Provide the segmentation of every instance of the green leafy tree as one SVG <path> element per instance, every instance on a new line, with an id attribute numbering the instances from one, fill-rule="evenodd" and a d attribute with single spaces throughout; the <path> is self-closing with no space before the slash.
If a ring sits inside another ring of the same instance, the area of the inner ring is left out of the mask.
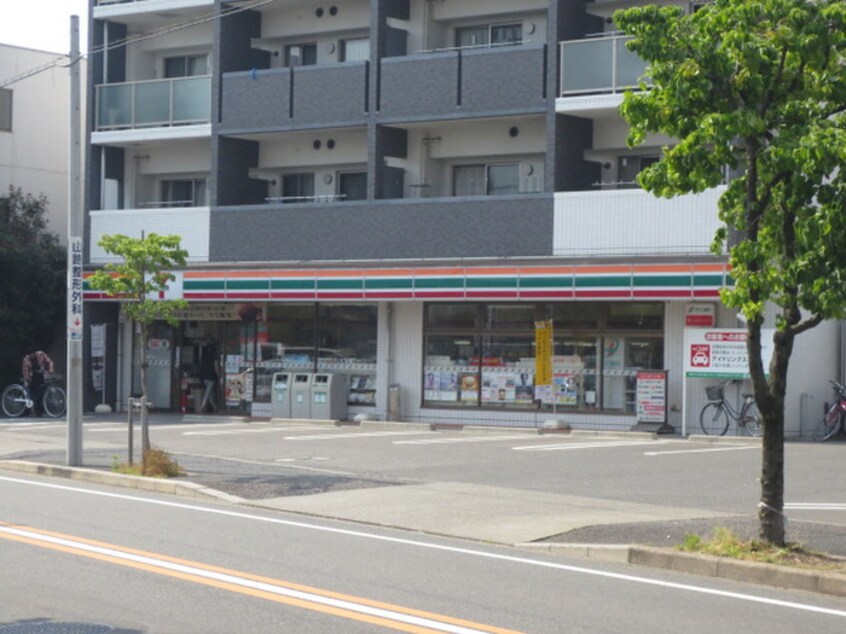
<path id="1" fill-rule="evenodd" d="M 10 187 L 7 194 L 0 197 L 0 342 L 0 386 L 20 379 L 21 360 L 27 348 L 35 347 L 45 349 L 49 348 L 56 332 L 60 331 L 66 315 L 66 251 L 59 243 L 58 237 L 47 230 L 46 216 L 48 201 L 44 196 L 36 197 L 29 194 L 24 195 L 20 188 Z"/>
<path id="2" fill-rule="evenodd" d="M 790 359 L 796 336 L 827 319 L 842 317 L 846 300 L 846 77 L 846 3 L 841 0 L 717 0 L 686 16 L 679 7 L 638 7 L 617 12 L 613 18 L 622 31 L 635 37 L 628 46 L 649 64 L 640 92 L 626 94 L 621 110 L 630 127 L 629 145 L 642 144 L 648 133 L 661 132 L 677 140 L 660 161 L 643 172 L 638 181 L 647 190 L 664 197 L 701 191 L 722 184 L 726 165 L 733 175 L 719 201 L 719 218 L 725 225 L 716 235 L 712 251 L 728 255 L 734 284 L 721 292 L 722 301 L 745 315 L 750 376 L 763 421 L 761 496 L 759 506 L 760 536 L 768 542 L 784 545 L 784 403 Z M 772 360 L 766 369 L 762 360 L 762 326 L 768 305 L 776 311 Z"/>
<path id="3" fill-rule="evenodd" d="M 151 448 L 146 411 L 147 395 L 147 347 L 149 328 L 154 321 L 161 320 L 176 326 L 175 311 L 187 307 L 186 300 L 166 300 L 159 298 L 175 278 L 171 270 L 185 265 L 188 253 L 180 247 L 180 237 L 173 235 L 162 236 L 152 233 L 138 239 L 119 234 L 103 236 L 98 243 L 106 252 L 122 259 L 120 263 L 108 264 L 90 276 L 87 280 L 90 287 L 120 299 L 122 312 L 139 325 L 140 377 L 142 400 L 141 430 L 142 436 L 142 460 L 146 460 L 146 456 Z"/>

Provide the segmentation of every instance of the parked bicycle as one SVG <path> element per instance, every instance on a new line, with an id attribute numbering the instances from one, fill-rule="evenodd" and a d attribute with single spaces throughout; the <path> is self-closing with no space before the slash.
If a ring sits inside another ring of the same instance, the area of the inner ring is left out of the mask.
<path id="1" fill-rule="evenodd" d="M 835 381 L 830 381 L 833 387 L 835 394 L 835 400 L 824 415 L 817 427 L 814 433 L 814 440 L 819 441 L 824 441 L 833 437 L 841 430 L 846 412 L 846 387 Z"/>
<path id="2" fill-rule="evenodd" d="M 704 406 L 700 414 L 700 425 L 704 434 L 708 435 L 721 436 L 725 435 L 732 419 L 736 424 L 737 428 L 741 428 L 750 436 L 756 436 L 760 435 L 761 417 L 753 395 L 745 393 L 741 395 L 743 399 L 743 403 L 737 411 L 729 401 L 725 399 L 725 386 L 736 381 L 730 380 L 719 385 L 706 387 L 706 393 L 709 403 Z"/>
<path id="3" fill-rule="evenodd" d="M 4 413 L 8 416 L 14 418 L 19 417 L 39 403 L 44 413 L 51 418 L 57 418 L 63 416 L 66 410 L 66 394 L 58 379 L 54 378 L 47 378 L 42 386 L 38 388 L 36 394 L 32 394 L 24 381 L 7 386 L 0 396 L 0 404 Z"/>

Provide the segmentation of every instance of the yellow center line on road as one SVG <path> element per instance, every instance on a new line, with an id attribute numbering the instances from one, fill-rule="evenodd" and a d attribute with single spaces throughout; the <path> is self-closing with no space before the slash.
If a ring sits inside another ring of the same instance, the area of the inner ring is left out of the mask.
<path id="1" fill-rule="evenodd" d="M 413 634 L 520 634 L 514 631 L 321 589 L 148 552 L 49 531 L 0 522 L 0 538 L 175 578 L 253 597 Z"/>

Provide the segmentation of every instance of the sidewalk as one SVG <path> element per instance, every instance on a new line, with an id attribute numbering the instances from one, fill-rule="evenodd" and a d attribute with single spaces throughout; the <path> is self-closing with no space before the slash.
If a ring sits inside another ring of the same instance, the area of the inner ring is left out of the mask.
<path id="1" fill-rule="evenodd" d="M 35 446 L 22 445 L 0 456 L 0 469 L 42 474 L 236 504 L 500 544 L 515 545 L 578 557 L 664 567 L 765 583 L 772 580 L 782 587 L 795 587 L 846 596 L 846 575 L 816 575 L 802 570 L 785 577 L 789 569 L 778 567 L 778 574 L 760 575 L 755 564 L 724 566 L 722 572 L 706 558 L 678 553 L 674 549 L 689 532 L 706 537 L 714 526 L 726 526 L 745 538 L 755 536 L 758 520 L 752 515 L 743 517 L 711 511 L 615 501 L 452 482 L 403 483 L 317 473 L 308 475 L 281 466 L 209 456 L 175 455 L 189 476 L 174 480 L 155 480 L 111 473 L 114 450 L 86 442 L 86 468 L 64 467 L 65 454 L 61 447 L 45 447 L 41 441 Z M 789 537 L 811 549 L 846 557 L 846 543 L 841 528 L 807 522 L 792 522 Z M 165 414 L 155 414 L 156 425 L 225 419 Z M 84 419 L 126 423 L 125 414 L 88 416 Z M 373 423 L 382 426 L 397 423 Z"/>

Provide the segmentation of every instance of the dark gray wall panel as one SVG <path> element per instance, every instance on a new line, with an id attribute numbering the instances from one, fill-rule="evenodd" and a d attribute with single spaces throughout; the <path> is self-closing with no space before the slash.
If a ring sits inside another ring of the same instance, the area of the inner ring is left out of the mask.
<path id="1" fill-rule="evenodd" d="M 223 78 L 222 103 L 220 130 L 223 134 L 247 131 L 288 129 L 296 127 L 347 125 L 363 123 L 366 116 L 367 84 L 367 63 L 352 63 L 322 67 L 298 67 L 293 72 L 288 68 L 225 74 Z"/>
<path id="2" fill-rule="evenodd" d="M 429 55 L 384 59 L 381 63 L 381 84 L 380 111 L 382 117 L 399 119 L 452 114 L 456 112 L 458 100 L 457 90 L 458 56 L 454 53 L 434 53 Z"/>
<path id="3" fill-rule="evenodd" d="M 553 197 L 546 195 L 526 195 L 513 197 L 354 202 L 320 205 L 277 205 L 219 208 L 213 210 L 211 216 L 211 260 L 217 262 L 311 260 L 537 256 L 552 255 Z"/>
<path id="4" fill-rule="evenodd" d="M 491 111 L 519 111 L 527 109 L 544 110 L 546 103 L 544 96 L 544 48 L 533 48 L 516 47 L 487 50 L 470 50 L 462 54 L 461 111 L 479 113 Z"/>

